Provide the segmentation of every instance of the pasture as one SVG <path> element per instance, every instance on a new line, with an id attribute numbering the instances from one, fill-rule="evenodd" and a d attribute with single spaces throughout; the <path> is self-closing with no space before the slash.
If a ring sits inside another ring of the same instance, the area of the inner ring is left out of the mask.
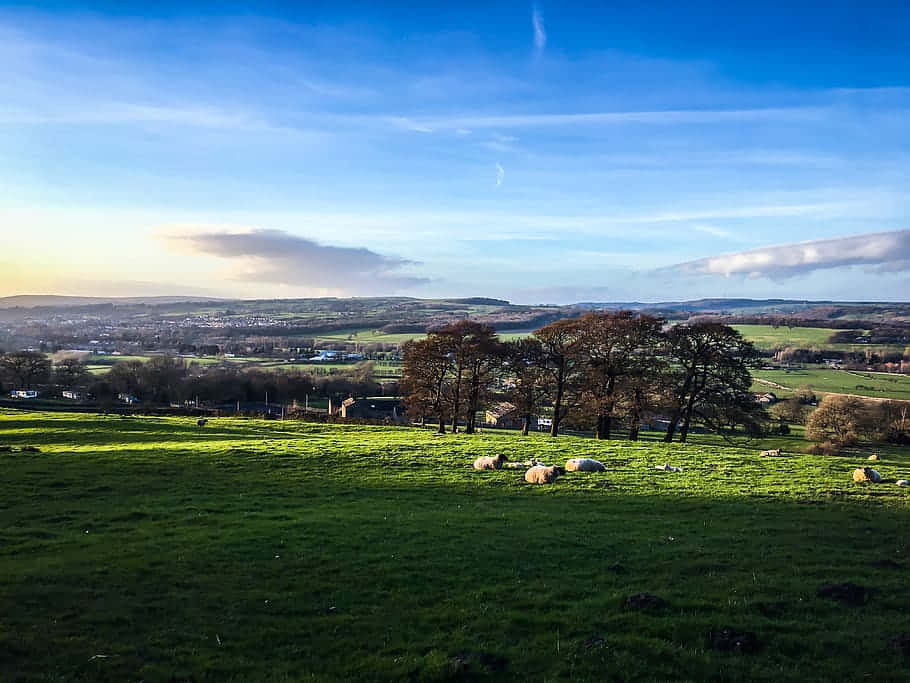
<path id="1" fill-rule="evenodd" d="M 844 458 L 787 454 L 800 440 L 783 438 L 743 448 L 716 445 L 711 436 L 690 445 L 519 436 L 501 432 L 440 437 L 418 429 L 216 419 L 200 430 L 189 418 L 127 418 L 0 411 L 0 458 L 0 679 L 5 681 L 456 680 L 487 677 L 508 680 L 899 680 L 910 676 L 910 653 L 900 649 L 906 622 L 910 494 L 892 482 L 910 474 L 910 451 L 882 451 L 883 485 L 855 484 L 849 473 L 864 462 L 865 450 Z M 579 455 L 599 458 L 608 468 L 603 474 L 570 473 L 549 487 L 526 485 L 519 470 L 476 472 L 469 465 L 476 456 L 502 452 L 515 461 L 535 457 L 554 464 Z M 857 605 L 815 595 L 820 585 L 850 581 L 868 589 Z M 722 635 L 727 628 L 755 635 L 741 651 Z M 783 458 L 760 458 L 758 448 L 784 446 Z M 649 605 L 627 599 L 644 592 L 667 601 Z M 684 469 L 681 473 L 656 472 L 654 466 L 669 462 Z"/>
<path id="2" fill-rule="evenodd" d="M 910 376 L 896 374 L 816 368 L 786 370 L 752 370 L 753 378 L 767 380 L 788 388 L 788 390 L 782 390 L 759 383 L 752 384 L 755 391 L 772 391 L 779 396 L 788 396 L 801 386 L 808 385 L 816 392 L 825 393 L 840 393 L 886 399 L 910 400 Z"/>
<path id="3" fill-rule="evenodd" d="M 734 324 L 730 326 L 737 330 L 748 340 L 752 341 L 757 349 L 768 350 L 775 350 L 789 347 L 810 349 L 884 353 L 905 351 L 902 345 L 886 345 L 855 343 L 832 343 L 828 341 L 831 335 L 843 330 L 830 328 L 794 327 L 763 325 Z"/>

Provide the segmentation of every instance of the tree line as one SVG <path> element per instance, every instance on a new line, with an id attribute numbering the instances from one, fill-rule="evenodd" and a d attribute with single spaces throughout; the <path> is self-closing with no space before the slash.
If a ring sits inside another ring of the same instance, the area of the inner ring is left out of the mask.
<path id="1" fill-rule="evenodd" d="M 44 353 L 32 351 L 17 351 L 0 355 L 0 390 L 5 392 L 10 389 L 77 390 L 91 396 L 98 405 L 108 405 L 117 401 L 121 394 L 133 396 L 148 404 L 163 405 L 197 400 L 203 403 L 262 402 L 267 394 L 273 402 L 289 402 L 315 396 L 339 399 L 380 394 L 382 387 L 373 377 L 373 363 L 366 363 L 327 375 L 317 375 L 296 371 L 268 371 L 218 366 L 206 367 L 188 366 L 184 359 L 167 355 L 153 356 L 146 361 L 126 360 L 117 362 L 105 373 L 96 375 L 89 372 L 84 362 L 76 357 L 65 358 L 54 364 Z"/>
<path id="2" fill-rule="evenodd" d="M 525 339 L 501 341 L 491 326 L 466 319 L 430 331 L 425 339 L 404 343 L 401 387 L 410 414 L 418 419 L 438 421 L 438 432 L 465 430 L 474 433 L 478 411 L 496 404 L 509 403 L 522 421 L 522 432 L 527 435 L 534 416 L 551 416 L 550 436 L 556 437 L 564 425 L 594 430 L 598 439 L 612 438 L 619 423 L 627 427 L 629 439 L 636 440 L 643 423 L 657 415 L 667 417 L 666 441 L 685 440 L 696 421 L 722 433 L 760 433 L 768 416 L 750 391 L 752 381 L 749 369 L 760 357 L 752 345 L 731 327 L 714 321 L 668 326 L 663 318 L 627 311 L 591 313 L 547 324 Z"/>

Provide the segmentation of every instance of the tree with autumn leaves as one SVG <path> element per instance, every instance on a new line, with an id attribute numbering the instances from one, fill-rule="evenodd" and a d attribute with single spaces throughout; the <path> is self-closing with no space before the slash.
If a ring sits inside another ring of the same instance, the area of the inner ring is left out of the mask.
<path id="1" fill-rule="evenodd" d="M 718 322 L 666 327 L 664 319 L 628 311 L 590 313 L 546 325 L 525 339 L 502 343 L 490 326 L 466 319 L 431 331 L 424 340 L 408 342 L 404 347 L 403 387 L 411 414 L 436 421 L 442 434 L 448 422 L 455 433 L 463 423 L 466 434 L 475 432 L 477 412 L 494 401 L 508 402 L 521 419 L 524 435 L 528 433 L 533 415 L 552 415 L 551 436 L 556 437 L 564 424 L 593 429 L 598 439 L 611 439 L 619 420 L 628 428 L 629 439 L 637 439 L 642 424 L 652 415 L 668 415 L 669 425 L 665 439 L 685 441 L 695 420 L 721 432 L 744 428 L 748 433 L 760 430 L 765 414 L 752 397 L 749 368 L 757 358 L 754 348 L 735 330 Z"/>

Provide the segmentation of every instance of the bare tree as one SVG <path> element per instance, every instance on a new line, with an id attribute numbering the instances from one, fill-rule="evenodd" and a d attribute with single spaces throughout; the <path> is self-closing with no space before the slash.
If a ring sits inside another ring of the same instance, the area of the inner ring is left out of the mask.
<path id="1" fill-rule="evenodd" d="M 18 351 L 4 354 L 0 359 L 0 370 L 16 387 L 29 389 L 39 385 L 45 384 L 49 381 L 51 372 L 51 362 L 45 354 L 34 351 Z"/>

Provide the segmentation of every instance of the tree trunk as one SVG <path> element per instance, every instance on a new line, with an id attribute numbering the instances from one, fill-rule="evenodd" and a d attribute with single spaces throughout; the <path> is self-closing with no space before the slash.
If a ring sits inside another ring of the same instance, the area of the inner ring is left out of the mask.
<path id="1" fill-rule="evenodd" d="M 557 438 L 559 426 L 562 418 L 561 413 L 564 388 L 564 365 L 560 365 L 557 377 L 557 388 L 556 397 L 554 403 L 554 411 L 550 433 L 550 437 Z"/>
<path id="2" fill-rule="evenodd" d="M 458 429 L 458 415 L 460 404 L 460 376 L 456 382 L 452 408 L 453 412 L 451 428 L 452 434 L 457 433 Z"/>
<path id="3" fill-rule="evenodd" d="M 672 442 L 675 432 L 679 423 L 680 415 L 680 411 L 676 410 L 674 414 L 669 423 L 667 429 L 665 436 L 663 440 L 664 442 L 668 443 Z"/>
<path id="4" fill-rule="evenodd" d="M 595 436 L 597 440 L 601 440 L 608 439 L 610 430 L 609 423 L 609 418 L 605 413 L 600 413 L 597 418 Z"/>
<path id="5" fill-rule="evenodd" d="M 523 419 L 522 436 L 528 436 L 532 417 L 531 414 L 525 414 Z"/>
<path id="6" fill-rule="evenodd" d="M 640 420 L 640 414 L 637 408 L 632 411 L 630 416 L 629 441 L 637 441 L 639 436 Z"/>
<path id="7" fill-rule="evenodd" d="M 446 432 L 445 421 L 442 415 L 443 414 L 440 414 L 439 423 L 437 431 L 437 433 L 441 434 L 445 434 Z"/>

